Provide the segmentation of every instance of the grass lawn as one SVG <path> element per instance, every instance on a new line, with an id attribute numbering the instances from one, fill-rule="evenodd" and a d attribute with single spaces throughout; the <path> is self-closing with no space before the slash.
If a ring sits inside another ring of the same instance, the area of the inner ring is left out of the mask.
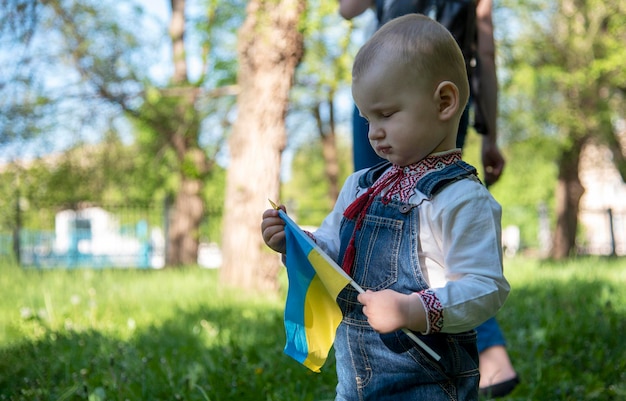
<path id="1" fill-rule="evenodd" d="M 333 400 L 335 376 L 332 358 L 320 374 L 312 373 L 283 354 L 284 336 L 282 322 L 283 294 L 258 296 L 218 286 L 216 271 L 193 268 L 177 270 L 23 270 L 14 266 L 0 265 L 0 400 L 283 400 L 288 401 Z M 523 382 L 507 400 L 626 400 L 626 259 L 580 259 L 564 263 L 544 263 L 529 259 L 509 259 L 504 267 L 514 290 L 498 317 L 509 343 L 510 354 Z"/>

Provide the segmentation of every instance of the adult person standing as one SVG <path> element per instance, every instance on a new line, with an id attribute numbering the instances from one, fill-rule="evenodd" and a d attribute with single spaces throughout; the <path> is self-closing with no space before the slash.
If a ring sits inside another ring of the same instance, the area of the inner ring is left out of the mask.
<path id="1" fill-rule="evenodd" d="M 376 13 L 379 27 L 392 19 L 406 14 L 419 12 L 430 16 L 438 20 L 452 32 L 463 52 L 470 81 L 472 85 L 472 100 L 475 116 L 475 128 L 482 136 L 481 158 L 484 170 L 484 182 L 488 186 L 496 182 L 502 174 L 505 161 L 497 145 L 497 79 L 495 61 L 495 44 L 493 35 L 492 0 L 340 0 L 340 14 L 347 19 L 352 19 L 372 7 Z M 518 376 L 509 358 L 504 337 L 494 317 L 476 328 L 478 335 L 479 362 L 481 377 L 479 386 L 481 394 L 497 397 L 501 397 L 510 393 L 519 382 Z M 367 122 L 359 116 L 359 111 L 355 108 L 353 118 L 353 149 L 355 170 L 371 167 L 381 161 L 369 144 Z M 457 135 L 457 148 L 463 148 L 469 122 L 469 114 L 466 108 Z"/>

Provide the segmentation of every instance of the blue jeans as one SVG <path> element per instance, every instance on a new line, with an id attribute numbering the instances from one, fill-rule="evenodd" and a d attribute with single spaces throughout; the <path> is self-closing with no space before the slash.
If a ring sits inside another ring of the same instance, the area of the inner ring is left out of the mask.
<path id="1" fill-rule="evenodd" d="M 366 120 L 362 117 L 360 115 L 357 107 L 355 105 L 353 112 L 353 118 L 352 122 L 353 128 L 353 156 L 354 170 L 357 171 L 361 169 L 371 167 L 384 160 L 377 155 L 369 142 L 368 135 L 369 126 Z"/>
<path id="2" fill-rule="evenodd" d="M 439 361 L 435 361 L 427 355 L 402 332 L 381 335 L 377 333 L 365 321 L 360 324 L 340 324 L 335 341 L 338 383 L 335 401 L 388 401 L 456 400 L 471 401 L 478 400 L 477 388 L 479 379 L 475 331 L 454 335 L 440 334 L 419 337 L 443 358 Z M 338 344 L 350 344 L 344 346 Z"/>
<path id="3" fill-rule="evenodd" d="M 414 400 L 443 401 L 458 400 L 471 401 L 478 400 L 478 355 L 474 331 L 457 334 L 440 333 L 419 337 L 441 356 L 441 360 L 435 361 L 401 331 L 382 335 L 372 329 L 362 311 L 362 306 L 356 299 L 358 293 L 349 285 L 339 295 L 337 300 L 344 317 L 338 329 L 334 344 L 338 379 L 336 401 L 393 400 Z M 352 277 L 363 288 L 377 291 L 388 288 L 403 293 L 415 292 L 428 288 L 428 283 L 422 275 L 418 255 L 416 251 L 419 232 L 419 208 L 403 209 L 404 203 L 393 201 L 384 204 L 379 196 L 370 207 L 360 230 L 356 233 L 355 242 L 357 246 Z M 341 238 L 340 263 L 353 232 L 355 221 L 343 218 L 340 233 Z"/>
<path id="4" fill-rule="evenodd" d="M 506 342 L 503 334 L 495 318 L 491 318 L 486 321 L 476 328 L 477 336 L 477 342 L 478 352 L 481 353 L 488 348 L 499 345 L 505 346 Z"/>

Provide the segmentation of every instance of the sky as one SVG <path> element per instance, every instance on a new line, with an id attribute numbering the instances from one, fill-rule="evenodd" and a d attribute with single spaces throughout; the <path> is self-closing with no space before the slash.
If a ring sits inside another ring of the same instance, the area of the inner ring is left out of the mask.
<path id="1" fill-rule="evenodd" d="M 24 160 L 29 160 L 43 155 L 57 153 L 80 140 L 90 142 L 99 141 L 102 129 L 93 130 L 89 128 L 80 128 L 63 126 L 58 133 L 43 135 L 35 140 L 16 142 L 0 147 L 0 165 L 5 164 L 17 159 Z M 163 33 L 163 28 L 169 18 L 169 0 L 134 0 L 136 4 L 142 7 L 145 11 L 145 17 L 142 22 L 147 32 L 146 37 L 157 37 Z M 51 89 L 66 86 L 68 81 L 74 81 L 78 79 L 73 70 L 68 68 L 64 68 L 64 63 L 60 61 L 53 65 L 46 65 L 45 71 L 37 76 L 41 77 L 45 75 L 43 81 L 45 86 Z M 171 56 L 170 49 L 165 46 L 158 50 L 162 55 L 158 59 L 163 61 L 163 63 L 152 64 L 149 71 L 150 75 L 165 82 L 169 74 L 169 69 Z M 40 46 L 54 46 L 55 38 L 44 35 L 36 36 L 31 44 L 32 48 L 36 49 Z M 128 123 L 120 118 L 116 123 L 116 127 L 121 131 L 123 138 L 128 142 L 129 135 L 124 135 L 124 132 L 130 130 Z M 130 2 L 120 2 L 119 6 L 123 13 L 125 9 L 130 10 L 134 3 Z M 80 110 L 80 105 L 75 107 Z M 72 133 L 80 130 L 80 133 Z M 102 0 L 112 2 L 112 0 Z"/>
<path id="2" fill-rule="evenodd" d="M 46 135 L 39 139 L 28 143 L 21 143 L 0 148 L 0 165 L 15 159 L 29 159 L 50 153 L 57 153 L 74 144 L 79 138 L 92 143 L 99 140 L 101 133 L 98 128 L 94 130 L 90 128 L 83 129 L 69 127 L 62 130 L 58 133 Z M 170 16 L 170 2 L 166 0 L 133 0 L 133 2 L 123 2 L 117 3 L 124 15 L 130 15 L 133 6 L 140 6 L 144 9 L 143 19 L 140 23 L 145 31 L 145 39 L 158 38 L 167 32 L 167 26 Z M 171 75 L 171 51 L 166 39 L 161 47 L 155 50 L 157 62 L 151 64 L 148 71 L 151 77 L 164 85 Z M 303 134 L 304 129 L 298 124 L 289 124 L 293 126 L 299 126 L 299 130 L 292 133 L 290 142 L 284 154 L 284 168 L 283 179 L 289 179 L 289 167 L 293 153 L 294 147 L 301 145 L 311 138 Z M 64 85 L 64 81 L 72 74 L 68 71 L 59 70 L 50 75 L 46 79 L 46 85 L 52 87 Z M 344 114 L 351 112 L 352 106 L 351 97 L 349 91 L 340 95 L 337 103 Z M 122 139 L 131 140 L 130 127 L 124 118 L 119 118 L 115 123 L 117 128 L 122 134 Z M 191 77 L 199 74 L 201 62 L 192 58 L 188 60 Z M 367 26 L 373 19 L 373 12 L 357 18 L 357 22 Z M 188 13 L 192 13 L 200 5 L 198 0 L 187 1 Z M 343 127 L 343 131 L 347 131 L 350 127 Z M 69 132 L 79 132 L 79 134 L 73 134 Z M 190 50 L 189 54 L 196 54 Z M 114 0 L 101 0 L 111 2 Z"/>

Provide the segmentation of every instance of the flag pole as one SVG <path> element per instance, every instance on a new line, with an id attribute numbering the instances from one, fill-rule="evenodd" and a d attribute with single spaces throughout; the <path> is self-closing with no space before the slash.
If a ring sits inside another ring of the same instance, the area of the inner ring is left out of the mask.
<path id="1" fill-rule="evenodd" d="M 348 279 L 350 284 L 355 290 L 361 294 L 366 291 L 357 283 L 333 260 L 324 252 L 320 249 L 319 254 L 332 266 L 341 274 Z M 426 344 L 411 331 L 406 328 L 400 329 L 412 340 L 434 359 L 438 362 L 441 358 L 435 351 Z M 268 199 L 272 207 L 279 212 L 279 216 L 286 221 L 289 220 L 293 222 L 289 216 L 275 203 Z M 319 247 L 309 238 L 315 247 L 319 249 Z"/>

